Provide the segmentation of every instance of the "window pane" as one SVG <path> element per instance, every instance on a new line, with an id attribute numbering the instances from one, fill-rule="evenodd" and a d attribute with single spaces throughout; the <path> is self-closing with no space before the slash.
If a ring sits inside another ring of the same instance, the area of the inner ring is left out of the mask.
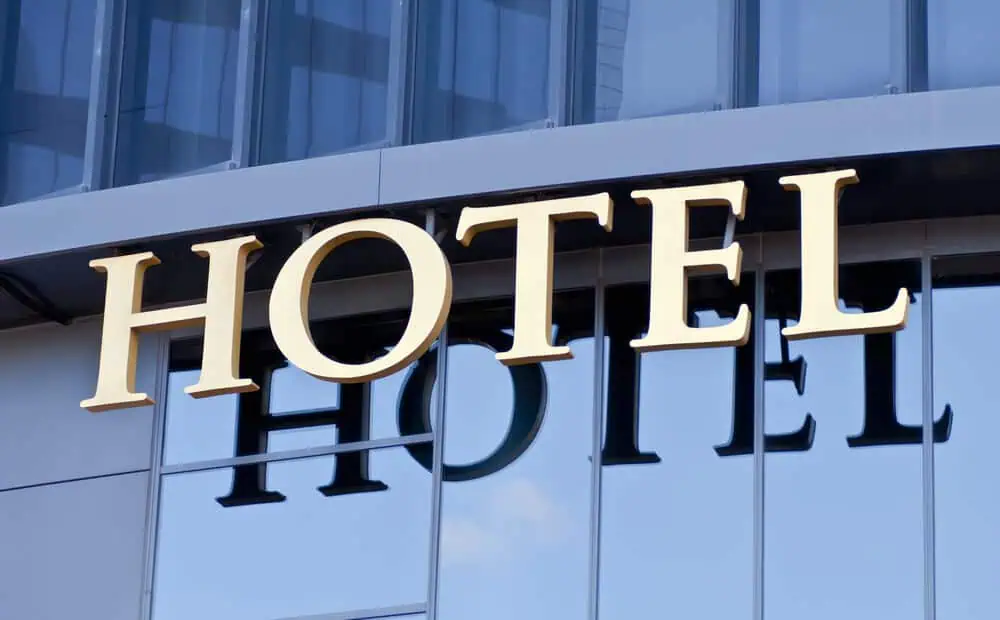
<path id="1" fill-rule="evenodd" d="M 728 32 L 724 41 L 720 38 L 727 15 L 723 15 L 724 0 L 589 0 L 586 5 L 588 13 L 584 15 L 584 51 L 581 99 L 583 122 L 595 122 L 716 109 L 723 105 L 723 86 L 719 82 L 721 51 L 730 49 Z"/>
<path id="2" fill-rule="evenodd" d="M 260 160 L 265 163 L 319 156 L 366 145 L 381 146 L 387 139 L 387 103 L 390 56 L 390 29 L 394 0 L 342 0 L 334 2 L 313 0 L 288 0 L 270 3 L 267 46 L 264 65 L 264 93 Z"/>
<path id="3" fill-rule="evenodd" d="M 607 291 L 608 386 L 602 493 L 600 618 L 703 618 L 750 619 L 753 608 L 753 348 L 708 348 L 637 355 L 628 342 L 642 335 L 648 321 L 649 285 L 614 287 Z M 750 304 L 751 299 L 739 299 L 731 287 L 708 289 L 709 279 L 696 279 L 689 282 L 689 300 L 701 328 L 730 322 L 741 302 Z M 744 273 L 738 293 L 753 295 L 753 275 Z M 722 592 L 725 596 L 706 596 L 706 592 Z"/>
<path id="4" fill-rule="evenodd" d="M 483 620 L 585 618 L 588 598 L 589 516 L 591 482 L 593 363 L 593 291 L 556 295 L 553 313 L 557 341 L 570 338 L 574 359 L 508 367 L 497 362 L 492 349 L 509 349 L 512 313 L 509 299 L 495 304 L 473 304 L 454 307 L 450 324 L 445 439 L 445 480 L 442 493 L 441 558 L 439 617 L 443 620 Z"/>
<path id="5" fill-rule="evenodd" d="M 0 119 L 3 143 L 0 147 L 0 187 L 4 204 L 22 201 L 82 184 L 96 13 L 96 0 L 6 0 L 0 4 L 0 36 L 3 64 L 0 68 Z"/>
<path id="6" fill-rule="evenodd" d="M 759 104 L 771 104 L 879 95 L 889 93 L 893 87 L 901 89 L 903 85 L 893 83 L 893 55 L 900 55 L 903 11 L 895 6 L 900 0 L 760 0 L 760 45 Z"/>
<path id="7" fill-rule="evenodd" d="M 417 39 L 417 67 L 413 130 L 415 142 L 423 142 L 464 137 L 539 123 L 548 118 L 550 22 L 550 0 L 430 0 L 420 3 Z"/>
<path id="8" fill-rule="evenodd" d="M 1000 20 L 1000 4 L 993 0 L 928 0 L 928 56 L 929 88 L 934 89 L 946 89 L 1000 85 L 1000 42 L 996 35 L 996 27 Z"/>
<path id="9" fill-rule="evenodd" d="M 241 0 L 150 0 L 130 4 L 128 13 L 115 182 L 120 185 L 154 180 L 196 170 L 231 160 L 234 119 L 234 101 Z"/>
<path id="10" fill-rule="evenodd" d="M 767 275 L 767 364 L 784 364 L 788 370 L 801 359 L 803 373 L 798 385 L 788 377 L 798 374 L 769 369 L 765 389 L 765 429 L 768 448 L 765 460 L 765 616 L 768 620 L 917 618 L 922 615 L 923 583 L 921 315 L 920 271 L 917 262 L 850 265 L 840 268 L 841 309 L 875 311 L 889 307 L 902 286 L 912 293 L 907 328 L 897 333 L 807 339 L 789 343 L 778 336 L 783 323 L 794 324 L 799 306 L 800 271 L 773 272 Z"/>
<path id="11" fill-rule="evenodd" d="M 1000 413 L 995 396 L 996 370 L 1000 362 L 1000 329 L 993 317 L 1000 302 L 1000 262 L 997 256 L 969 256 L 935 261 L 933 306 L 934 374 L 935 411 L 937 416 L 954 417 L 948 433 L 942 431 L 934 450 L 937 616 L 943 619 L 1000 617 L 1000 593 L 997 589 L 995 576 L 1000 572 L 1000 490 L 996 473 L 996 439 L 1000 432 Z"/>
<path id="12" fill-rule="evenodd" d="M 201 361 L 200 340 L 173 344 L 174 370 L 168 379 L 164 452 L 164 464 L 169 465 L 347 443 L 400 436 L 397 401 L 405 385 L 415 391 L 424 386 L 410 380 L 406 369 L 370 383 L 339 385 L 310 376 L 288 363 L 276 349 L 267 331 L 244 333 L 240 376 L 250 377 L 263 389 L 248 394 L 219 396 L 207 399 L 196 399 L 183 392 L 185 388 L 197 382 L 199 371 L 180 368 L 199 368 Z M 327 355 L 345 362 L 357 362 L 378 357 L 398 340 L 405 325 L 395 316 L 382 315 L 314 323 L 312 329 L 317 346 Z M 246 471 L 247 480 L 256 480 L 252 471 Z"/>
<path id="13" fill-rule="evenodd" d="M 159 529 L 154 583 L 153 616 L 155 620 L 210 618 L 217 620 L 267 620 L 418 603 L 426 600 L 429 557 L 431 476 L 400 447 L 369 452 L 370 479 L 386 485 L 370 493 L 362 486 L 330 484 L 348 476 L 344 468 L 359 460 L 356 455 L 342 455 L 268 464 L 265 478 L 269 492 L 282 494 L 284 500 L 233 506 L 222 506 L 217 498 L 227 495 L 234 483 L 233 468 L 164 476 L 161 491 Z M 330 486 L 337 486 L 340 494 L 331 494 Z"/>

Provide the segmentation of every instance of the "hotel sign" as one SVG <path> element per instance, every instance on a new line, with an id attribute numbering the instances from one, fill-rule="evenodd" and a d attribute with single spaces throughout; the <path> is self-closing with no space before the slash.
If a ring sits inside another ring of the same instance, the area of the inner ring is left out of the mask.
<path id="1" fill-rule="evenodd" d="M 343 384 L 364 384 L 406 368 L 427 352 L 447 321 L 452 300 L 452 277 L 449 263 L 434 239 L 423 229 L 398 219 L 370 218 L 338 224 L 313 235 L 295 250 L 280 270 L 269 298 L 269 326 L 278 349 L 289 362 L 316 378 Z M 107 282 L 99 371 L 95 393 L 80 406 L 93 412 L 148 405 L 154 401 L 146 394 L 134 391 L 139 333 L 202 325 L 204 339 L 199 380 L 184 390 L 195 398 L 258 391 L 255 380 L 239 375 L 245 271 L 249 254 L 263 247 L 253 235 L 191 246 L 193 251 L 209 260 L 205 302 L 172 308 L 142 311 L 143 273 L 160 261 L 149 252 L 93 260 L 91 267 L 106 274 Z M 652 210 L 649 320 L 645 336 L 629 341 L 635 352 L 746 345 L 750 332 L 751 312 L 744 303 L 729 323 L 711 327 L 688 326 L 688 273 L 722 269 L 732 283 L 739 285 L 742 251 L 737 241 L 719 250 L 688 250 L 689 210 L 705 206 L 726 206 L 737 219 L 744 218 L 746 199 L 745 183 L 735 182 L 632 192 L 633 199 Z M 364 238 L 384 239 L 397 245 L 405 254 L 412 272 L 413 294 L 408 322 L 399 341 L 381 358 L 349 364 L 324 355 L 313 341 L 308 322 L 308 304 L 314 275 L 321 262 L 343 243 Z M 572 358 L 569 347 L 552 343 L 554 233 L 557 222 L 573 219 L 593 219 L 607 231 L 612 230 L 614 205 L 607 193 L 587 196 L 462 210 L 455 235 L 467 247 L 481 231 L 507 227 L 516 228 L 514 331 L 509 347 L 496 353 L 497 360 L 510 367 Z M 801 195 L 801 297 L 798 323 L 781 331 L 788 340 L 851 334 L 876 334 L 900 330 L 907 320 L 908 292 L 902 288 L 888 309 L 848 314 L 838 308 L 837 205 L 841 188 L 859 180 L 853 169 L 783 177 L 780 185 Z"/>

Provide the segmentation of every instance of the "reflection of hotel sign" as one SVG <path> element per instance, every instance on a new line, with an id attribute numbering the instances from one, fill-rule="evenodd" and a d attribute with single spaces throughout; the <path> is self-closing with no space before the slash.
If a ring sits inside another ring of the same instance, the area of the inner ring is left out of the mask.
<path id="1" fill-rule="evenodd" d="M 433 238 L 421 228 L 401 220 L 361 219 L 339 224 L 315 234 L 294 251 L 280 271 L 269 298 L 270 329 L 278 349 L 287 360 L 313 377 L 343 384 L 362 384 L 397 372 L 423 356 L 437 338 L 447 318 L 453 298 L 450 265 Z M 197 398 L 259 390 L 253 378 L 239 376 L 245 269 L 248 255 L 263 246 L 254 236 L 191 246 L 194 252 L 209 259 L 207 293 L 204 303 L 147 311 L 141 310 L 144 271 L 160 261 L 150 252 L 93 260 L 90 265 L 108 276 L 98 380 L 95 394 L 80 405 L 93 412 L 152 404 L 150 396 L 135 391 L 138 333 L 204 325 L 204 341 L 199 380 L 184 391 Z M 745 184 L 738 182 L 633 192 L 633 199 L 652 208 L 652 222 L 649 320 L 645 336 L 629 341 L 635 352 L 746 345 L 750 331 L 750 310 L 744 303 L 730 322 L 714 327 L 690 327 L 687 322 L 687 273 L 723 268 L 731 282 L 739 285 L 742 251 L 737 241 L 720 250 L 688 251 L 688 209 L 703 206 L 727 206 L 735 217 L 743 219 L 746 196 Z M 392 241 L 406 254 L 412 272 L 413 294 L 409 320 L 399 342 L 380 358 L 348 364 L 323 355 L 312 340 L 307 313 L 310 290 L 317 267 L 337 246 L 363 237 Z M 572 358 L 569 347 L 552 343 L 553 236 L 556 221 L 594 217 L 605 229 L 611 231 L 613 204 L 606 193 L 589 196 L 501 206 L 463 209 L 455 236 L 467 246 L 480 231 L 504 227 L 517 227 L 514 328 L 509 347 L 496 353 L 497 360 L 511 367 Z M 848 314 L 838 308 L 837 204 L 841 187 L 858 181 L 853 169 L 781 178 L 781 185 L 801 192 L 802 291 L 798 324 L 781 330 L 786 339 L 892 332 L 905 326 L 909 294 L 902 288 L 888 309 Z"/>

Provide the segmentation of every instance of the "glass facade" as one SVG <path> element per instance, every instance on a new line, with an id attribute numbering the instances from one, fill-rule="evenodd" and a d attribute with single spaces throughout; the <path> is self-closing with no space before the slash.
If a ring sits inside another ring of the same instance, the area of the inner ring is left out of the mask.
<path id="1" fill-rule="evenodd" d="M 989 577 L 1000 565 L 1000 493 L 991 473 L 996 468 L 990 461 L 993 450 L 993 438 L 1000 429 L 1000 415 L 990 395 L 990 368 L 995 367 L 1000 331 L 995 323 L 986 318 L 1000 295 L 1000 256 L 991 254 L 940 258 L 933 261 L 933 320 L 934 356 L 933 361 L 934 415 L 949 422 L 934 445 L 934 506 L 936 578 L 936 611 L 939 618 L 972 617 L 995 614 L 1000 607 L 1000 596 Z"/>
<path id="2" fill-rule="evenodd" d="M 3 138 L 0 186 L 4 205 L 68 191 L 92 190 L 215 170 L 519 130 L 776 104 L 1000 85 L 999 51 L 990 28 L 1000 9 L 985 0 L 852 0 L 848 2 L 785 0 L 351 0 L 332 2 L 317 0 L 54 0 L 52 5 L 12 0 L 2 3 L 3 68 L 0 74 L 0 134 Z"/>
<path id="3" fill-rule="evenodd" d="M 197 0 L 156 0 L 137 4 L 127 15 L 114 182 L 120 185 L 174 176 L 230 161 L 232 152 L 235 88 L 240 19 L 240 0 L 201 1 Z"/>
<path id="4" fill-rule="evenodd" d="M 132 472 L 151 478 L 142 619 L 993 618 L 1000 614 L 1000 495 L 992 478 L 992 434 L 1000 422 L 990 402 L 995 330 L 984 318 L 1000 292 L 1000 254 L 941 255 L 928 239 L 842 254 L 838 303 L 844 312 L 879 311 L 908 289 L 908 323 L 902 331 L 790 341 L 780 334 L 798 321 L 801 273 L 780 232 L 748 236 L 759 251 L 747 252 L 739 288 L 712 274 L 692 273 L 687 294 L 690 325 L 709 327 L 731 321 L 743 303 L 753 312 L 752 336 L 745 346 L 638 353 L 628 343 L 646 333 L 650 302 L 647 245 L 558 256 L 552 309 L 553 341 L 570 346 L 573 359 L 505 367 L 494 355 L 510 346 L 514 324 L 512 286 L 484 276 L 457 296 L 441 338 L 426 354 L 397 373 L 363 385 L 323 383 L 288 364 L 264 327 L 244 332 L 240 373 L 263 388 L 257 392 L 195 400 L 183 392 L 196 380 L 202 343 L 188 334 L 173 337 L 150 458 Z M 985 0 L 25 0 L 0 1 L 0 198 L 3 204 L 252 165 L 584 123 L 1000 84 L 993 22 L 1000 10 Z M 407 308 L 341 314 L 320 306 L 312 337 L 323 354 L 350 364 L 390 351 L 404 330 Z M 463 263 L 460 285 L 498 265 Z"/>
<path id="5" fill-rule="evenodd" d="M 0 4 L 0 32 L 2 36 L 2 67 L 0 71 L 0 169 L 0 187 L 4 204 L 12 203 L 81 186 L 84 181 L 84 160 L 87 147 L 87 130 L 97 0 L 59 0 L 45 3 L 27 0 L 9 0 Z"/>
<path id="6" fill-rule="evenodd" d="M 183 618 L 208 609 L 217 618 L 265 618 L 336 614 L 359 619 L 418 613 L 433 617 L 608 618 L 667 615 L 754 618 L 924 617 L 932 604 L 938 617 L 987 617 L 1000 609 L 990 584 L 1000 540 L 995 523 L 1000 496 L 990 491 L 989 441 L 994 427 L 986 388 L 992 337 L 976 317 L 988 308 L 1000 264 L 998 255 L 846 261 L 839 270 L 839 305 L 847 314 L 888 308 L 900 289 L 908 290 L 908 321 L 902 331 L 788 341 L 780 332 L 798 321 L 801 271 L 769 256 L 766 236 L 762 262 L 749 258 L 739 288 L 712 274 L 690 276 L 689 323 L 702 328 L 730 322 L 744 303 L 756 317 L 747 345 L 638 354 L 628 344 L 646 332 L 650 284 L 616 259 L 599 259 L 613 276 L 607 284 L 557 290 L 553 299 L 553 342 L 571 346 L 573 359 L 506 367 L 493 354 L 510 346 L 514 309 L 509 289 L 454 303 L 445 335 L 447 347 L 436 346 L 408 369 L 366 385 L 335 385 L 318 381 L 287 365 L 263 331 L 246 332 L 243 367 L 265 388 L 259 393 L 194 401 L 180 389 L 193 381 L 198 341 L 175 340 L 166 411 L 152 605 L 154 619 Z M 320 349 L 339 359 L 371 359 L 399 338 L 403 312 L 318 320 L 312 327 Z M 251 600 L 265 586 L 275 595 L 266 605 L 243 607 L 232 601 Z M 269 571 L 248 570 L 252 557 L 267 557 Z"/>
<path id="7" fill-rule="evenodd" d="M 809 2 L 798 0 L 760 0 L 760 19 L 759 104 L 772 104 L 890 94 L 904 90 L 905 23 L 898 18 L 905 15 L 905 0 L 848 0 Z"/>
<path id="8" fill-rule="evenodd" d="M 389 102 L 391 45 L 390 36 L 395 2 L 391 0 L 368 0 L 364 2 L 317 2 L 313 0 L 297 0 L 270 3 L 266 19 L 268 42 L 264 50 L 262 91 L 260 163 L 268 163 L 312 157 L 361 148 L 387 146 L 390 142 Z"/>
<path id="9" fill-rule="evenodd" d="M 868 618 L 921 617 L 923 602 L 922 390 L 921 359 L 921 275 L 919 261 L 843 266 L 840 275 L 841 308 L 847 311 L 876 311 L 890 306 L 901 287 L 911 293 L 907 327 L 897 333 L 812 339 L 789 343 L 779 331 L 797 320 L 800 270 L 768 272 L 766 285 L 767 329 L 764 418 L 765 444 L 772 443 L 764 458 L 764 617 L 788 620 L 806 615 L 825 620 L 850 616 Z"/>

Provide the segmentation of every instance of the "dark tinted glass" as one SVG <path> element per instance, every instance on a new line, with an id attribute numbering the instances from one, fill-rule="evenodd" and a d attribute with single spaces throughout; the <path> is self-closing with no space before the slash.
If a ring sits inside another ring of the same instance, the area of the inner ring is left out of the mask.
<path id="1" fill-rule="evenodd" d="M 127 24 L 115 182 L 120 185 L 173 176 L 229 161 L 231 157 L 234 120 L 234 102 L 241 0 L 146 0 L 129 4 Z"/>
<path id="2" fill-rule="evenodd" d="M 397 111 L 388 110 L 391 22 L 395 3 L 391 0 L 287 0 L 269 3 L 267 44 L 265 54 L 260 159 L 264 163 L 307 158 L 348 150 L 386 146 L 389 139 L 387 116 Z"/>
<path id="3" fill-rule="evenodd" d="M 82 184 L 95 28 L 96 0 L 4 0 L 0 5 L 0 42 L 2 49 L 0 76 L 0 188 L 3 204 L 22 201 Z"/>
<path id="4" fill-rule="evenodd" d="M 463 137 L 503 130 L 540 126 L 549 116 L 549 90 L 551 0 L 431 0 L 419 3 L 413 132 L 416 143 Z"/>

